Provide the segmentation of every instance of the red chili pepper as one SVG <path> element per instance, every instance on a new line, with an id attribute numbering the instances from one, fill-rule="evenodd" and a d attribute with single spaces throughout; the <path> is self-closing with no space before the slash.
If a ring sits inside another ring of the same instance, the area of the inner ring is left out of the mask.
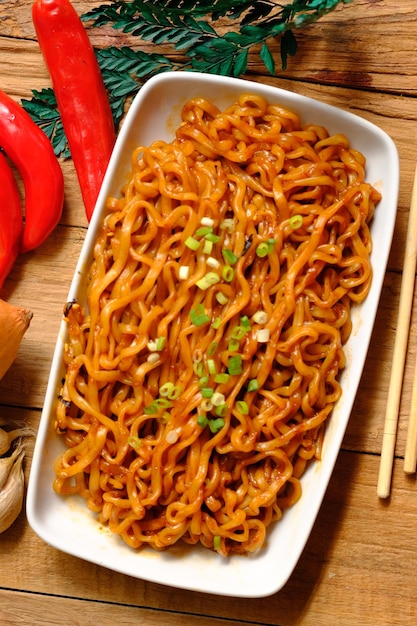
<path id="1" fill-rule="evenodd" d="M 40 47 L 50 74 L 61 117 L 79 182 L 88 220 L 91 218 L 104 175 L 114 146 L 116 135 L 110 105 L 98 63 L 93 48 L 79 16 L 68 0 L 36 0 L 32 9 L 32 17 Z"/>
<path id="2" fill-rule="evenodd" d="M 23 229 L 23 223 L 19 191 L 11 168 L 4 155 L 0 151 L 0 290 L 2 287 L 5 279 L 9 273 L 13 266 L 19 253 L 21 240 Z"/>
<path id="3" fill-rule="evenodd" d="M 0 146 L 17 168 L 22 178 L 25 192 L 25 203 L 24 207 L 25 219 L 23 234 L 19 251 L 24 252 L 34 249 L 43 243 L 59 222 L 62 213 L 64 193 L 64 183 L 61 169 L 50 142 L 44 133 L 35 123 L 24 109 L 9 96 L 0 90 Z"/>

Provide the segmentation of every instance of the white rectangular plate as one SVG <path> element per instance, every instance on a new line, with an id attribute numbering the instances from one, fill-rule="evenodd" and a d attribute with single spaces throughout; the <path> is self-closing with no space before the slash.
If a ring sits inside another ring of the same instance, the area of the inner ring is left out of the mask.
<path id="1" fill-rule="evenodd" d="M 242 92 L 262 94 L 268 101 L 280 103 L 299 114 L 302 122 L 323 125 L 332 133 L 345 132 L 354 147 L 367 157 L 367 180 L 382 192 L 382 200 L 377 207 L 372 226 L 373 247 L 372 258 L 374 273 L 371 291 L 364 304 L 354 309 L 352 334 L 347 345 L 347 366 L 342 376 L 343 395 L 328 422 L 321 462 L 312 465 L 302 479 L 303 493 L 300 501 L 284 514 L 284 518 L 270 529 L 266 547 L 256 555 L 224 558 L 206 549 L 195 546 L 191 548 L 175 547 L 165 552 L 157 552 L 147 548 L 136 551 L 131 549 L 119 538 L 100 526 L 79 497 L 64 498 L 55 494 L 52 488 L 54 477 L 53 465 L 63 446 L 53 427 L 56 402 L 63 372 L 61 361 L 66 330 L 64 321 L 59 333 L 32 463 L 27 498 L 27 516 L 32 529 L 46 542 L 64 552 L 128 575 L 176 587 L 217 594 L 246 597 L 260 597 L 272 594 L 284 585 L 293 571 L 308 538 L 324 496 L 344 435 L 363 369 L 378 305 L 395 223 L 399 182 L 399 167 L 397 151 L 393 142 L 382 130 L 363 119 L 348 112 L 291 92 L 243 80 L 195 73 L 175 72 L 159 75 L 149 80 L 140 91 L 129 110 L 116 144 L 67 298 L 84 301 L 86 272 L 91 260 L 93 245 L 102 217 L 105 201 L 109 194 L 118 195 L 129 169 L 132 151 L 138 145 L 147 145 L 157 139 L 171 140 L 175 129 L 179 124 L 182 105 L 192 97 L 207 97 L 221 108 L 232 103 Z"/>

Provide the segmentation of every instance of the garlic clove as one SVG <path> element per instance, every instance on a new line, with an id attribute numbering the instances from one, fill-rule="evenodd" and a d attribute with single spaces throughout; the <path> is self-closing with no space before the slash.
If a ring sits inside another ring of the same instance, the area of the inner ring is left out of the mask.
<path id="1" fill-rule="evenodd" d="M 24 476 L 22 464 L 25 453 L 23 449 L 15 460 L 4 485 L 0 490 L 0 534 L 8 529 L 17 518 L 22 509 L 24 496 Z"/>
<path id="2" fill-rule="evenodd" d="M 5 456 L 0 458 L 0 491 L 1 491 L 6 482 L 12 468 L 19 455 L 24 451 L 24 445 L 20 439 L 13 451 L 9 456 Z"/>

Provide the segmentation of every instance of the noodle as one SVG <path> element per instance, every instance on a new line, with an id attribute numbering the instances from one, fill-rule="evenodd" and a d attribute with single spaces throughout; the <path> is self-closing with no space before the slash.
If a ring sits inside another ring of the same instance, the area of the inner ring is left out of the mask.
<path id="1" fill-rule="evenodd" d="M 70 303 L 65 310 L 69 334 L 64 355 L 66 373 L 57 410 L 56 427 L 67 448 L 56 461 L 54 489 L 61 494 L 80 494 L 99 520 L 135 549 L 147 544 L 159 550 L 179 542 L 199 543 L 224 555 L 257 551 L 265 542 L 267 528 L 301 497 L 300 478 L 310 462 L 320 459 L 325 424 L 342 392 L 338 376 L 345 365 L 343 346 L 351 332 L 351 306 L 365 299 L 372 280 L 370 223 L 380 194 L 365 181 L 365 160 L 341 134 L 330 136 L 322 126 L 302 126 L 296 114 L 278 105 L 270 105 L 260 96 L 244 94 L 223 112 L 202 98 L 189 101 L 182 110 L 182 122 L 172 143 L 157 141 L 148 147 L 139 146 L 132 155 L 131 172 L 119 198 L 110 198 L 89 271 L 86 304 Z"/>

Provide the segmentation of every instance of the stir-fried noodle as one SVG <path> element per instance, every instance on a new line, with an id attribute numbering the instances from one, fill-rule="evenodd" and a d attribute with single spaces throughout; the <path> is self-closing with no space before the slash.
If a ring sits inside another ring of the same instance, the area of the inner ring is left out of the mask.
<path id="1" fill-rule="evenodd" d="M 86 303 L 67 304 L 68 338 L 65 353 L 66 375 L 58 405 L 56 427 L 67 447 L 55 464 L 55 490 L 61 494 L 80 493 L 99 520 L 135 548 L 148 544 L 159 550 L 182 540 L 190 544 L 200 543 L 223 554 L 254 552 L 264 544 L 267 527 L 301 497 L 300 477 L 310 461 L 319 459 L 325 423 L 342 392 L 338 377 L 345 364 L 343 346 L 351 331 L 351 306 L 366 298 L 372 279 L 370 222 L 380 194 L 365 180 L 365 160 L 342 133 L 331 137 L 323 127 L 301 124 L 296 114 L 257 95 L 243 95 L 223 113 L 208 101 L 197 99 L 187 102 L 182 111 L 182 122 L 172 143 L 157 141 L 149 147 L 139 146 L 133 154 L 131 172 L 119 198 L 110 198 L 89 271 Z"/>

